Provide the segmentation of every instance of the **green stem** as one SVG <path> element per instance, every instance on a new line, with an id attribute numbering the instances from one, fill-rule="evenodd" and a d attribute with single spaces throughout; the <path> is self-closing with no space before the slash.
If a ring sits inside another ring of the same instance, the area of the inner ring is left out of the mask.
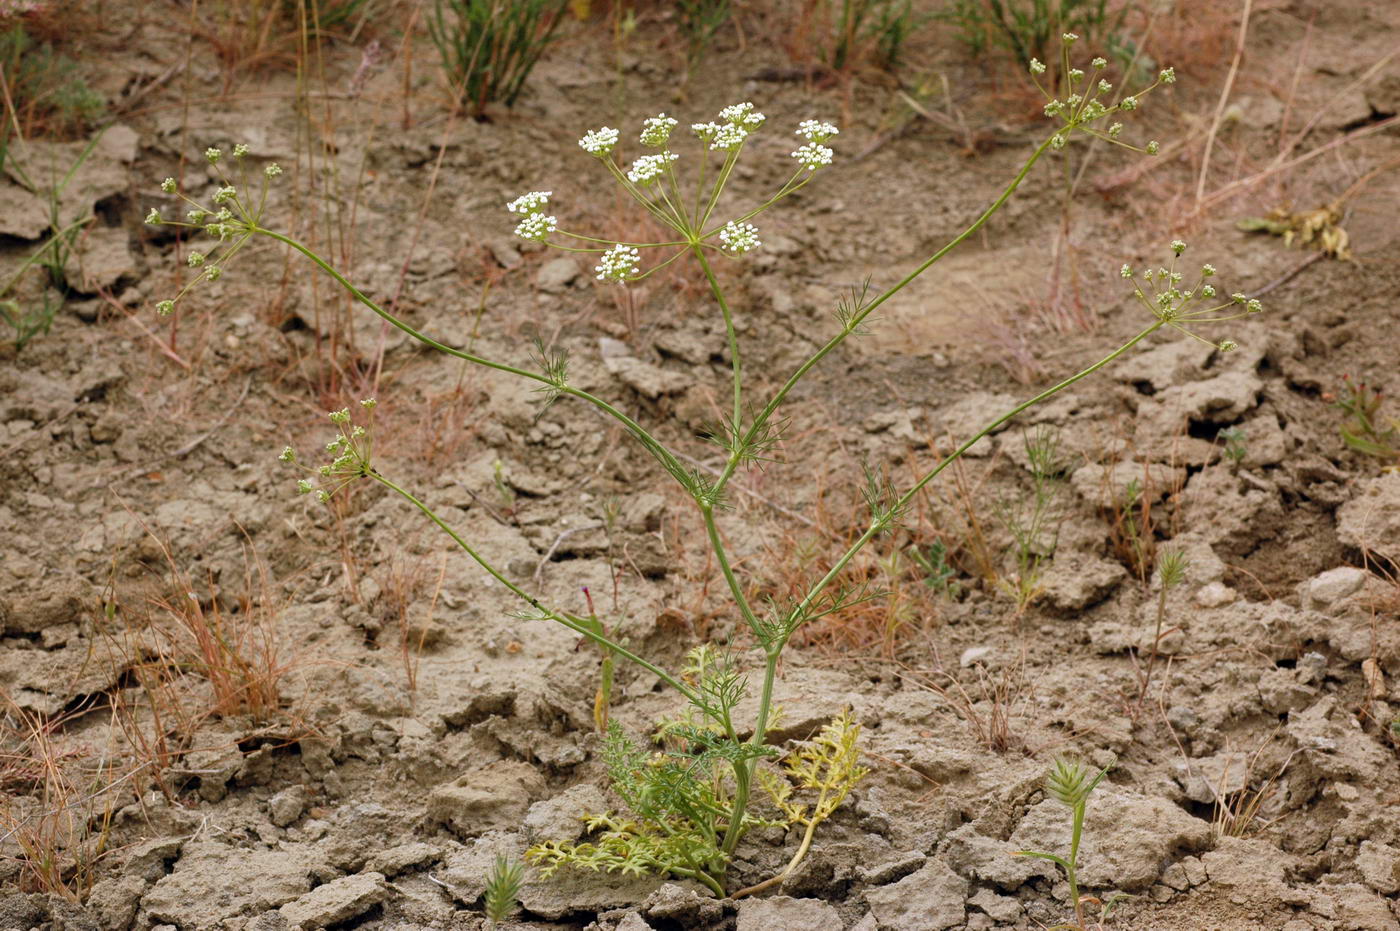
<path id="1" fill-rule="evenodd" d="M 451 527 L 445 522 L 426 504 L 411 493 L 374 470 L 369 468 L 366 475 L 398 494 L 417 508 L 443 531 L 474 561 L 503 586 L 537 610 L 546 613 L 548 618 L 627 659 L 657 676 L 694 703 L 698 697 L 690 687 L 666 671 L 630 651 L 610 638 L 565 614 L 546 608 L 535 598 L 519 587 L 482 557 Z"/>
<path id="2" fill-rule="evenodd" d="M 888 513 L 900 513 L 924 487 L 980 440 L 1022 412 L 1081 380 L 1114 361 L 1164 325 L 1163 321 L 1158 320 L 1111 353 L 1087 368 L 1020 404 L 994 420 L 954 450 L 896 501 Z M 831 569 L 806 595 L 795 611 L 800 612 L 808 608 L 839 575 L 854 556 L 872 539 L 887 526 L 887 521 L 875 520 L 871 525 L 836 562 Z"/>
<path id="3" fill-rule="evenodd" d="M 1072 903 L 1078 927 L 1084 928 L 1083 908 L 1080 899 L 1077 877 L 1077 858 L 1087 804 L 1087 801 L 1082 801 L 1074 806 L 1070 855 L 1066 864 L 1066 871 Z"/>
<path id="4" fill-rule="evenodd" d="M 685 469 L 669 450 L 634 420 L 609 403 L 585 391 L 566 385 L 559 385 L 550 377 L 502 363 L 495 362 L 448 346 L 433 339 L 382 308 L 312 250 L 296 240 L 282 234 L 258 226 L 250 229 L 251 233 L 261 234 L 287 245 L 300 252 L 334 279 L 358 301 L 387 322 L 422 343 L 453 357 L 531 380 L 594 405 L 621 423 L 674 475 L 685 475 Z"/>
<path id="5" fill-rule="evenodd" d="M 760 624 L 730 563 L 714 517 L 712 503 L 696 501 L 704 520 L 709 541 L 730 591 L 746 622 L 756 635 L 762 637 Z"/>
<path id="6" fill-rule="evenodd" d="M 753 777 L 758 761 L 756 756 L 735 765 L 736 789 L 729 822 L 722 849 L 726 856 L 732 856 L 743 833 L 743 818 L 747 808 Z M 764 745 L 772 701 L 778 661 L 786 642 L 786 638 L 766 647 L 765 669 L 754 730 L 748 742 L 752 747 L 760 747 Z"/>
<path id="7" fill-rule="evenodd" d="M 852 316 L 848 324 L 794 372 L 753 421 L 744 437 L 745 442 L 752 440 L 776 411 L 799 381 L 827 355 L 841 344 L 872 312 L 982 227 L 986 222 L 1015 192 L 1038 160 L 1050 147 L 1052 136 L 1040 144 L 996 200 L 964 231 L 950 241 L 902 279 Z M 734 473 L 736 464 L 732 460 L 716 481 L 715 490 L 720 492 Z"/>
<path id="8" fill-rule="evenodd" d="M 706 276 L 714 296 L 721 310 L 726 330 L 730 350 L 733 376 L 733 418 L 731 426 L 734 438 L 738 439 L 742 423 L 741 389 L 742 369 L 738 340 L 730 308 L 714 273 L 698 241 L 691 246 L 692 251 Z M 731 460 L 736 457 L 740 447 L 736 447 L 730 451 Z"/>

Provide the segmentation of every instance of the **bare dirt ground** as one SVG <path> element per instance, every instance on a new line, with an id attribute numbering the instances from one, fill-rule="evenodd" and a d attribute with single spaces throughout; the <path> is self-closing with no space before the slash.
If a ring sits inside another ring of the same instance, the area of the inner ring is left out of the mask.
<path id="1" fill-rule="evenodd" d="M 762 220 L 765 250 L 724 270 L 755 392 L 769 391 L 832 333 L 835 300 L 867 277 L 885 287 L 967 226 L 995 198 L 1045 130 L 1034 93 L 1000 52 L 975 59 L 937 23 L 916 33 L 897 81 L 872 69 L 804 77 L 789 42 L 793 4 L 742 2 L 687 81 L 676 21 L 664 4 L 643 5 L 634 34 L 615 38 L 604 15 L 567 22 L 514 108 L 454 117 L 433 50 L 405 4 L 351 40 L 237 60 L 218 14 L 162 3 L 105 3 L 72 47 L 116 120 L 64 193 L 65 209 L 96 214 L 79 239 L 72 294 L 48 332 L 0 360 L 0 689 L 4 690 L 0 928 L 477 928 L 489 864 L 538 840 L 580 837 L 580 813 L 610 806 L 592 711 L 600 657 L 567 631 L 512 616 L 513 602 L 402 499 L 357 486 L 325 506 L 294 494 L 297 474 L 275 458 L 286 443 L 310 453 L 333 436 L 324 413 L 376 396 L 378 469 L 414 491 L 509 573 L 570 610 L 585 612 L 583 588 L 635 650 L 673 663 L 706 638 L 750 650 L 683 494 L 619 431 L 577 404 L 538 410 L 528 386 L 415 348 L 282 248 L 260 242 L 167 320 L 152 308 L 187 281 L 189 244 L 141 222 L 167 176 L 204 193 L 203 149 L 246 141 L 253 159 L 287 168 L 267 222 L 315 244 L 368 293 L 443 342 L 528 366 L 531 337 L 572 353 L 574 383 L 612 401 L 702 464 L 719 459 L 695 433 L 721 416 L 729 378 L 724 331 L 699 273 L 680 269 L 626 290 L 594 281 L 590 263 L 513 240 L 506 201 L 527 190 L 552 189 L 561 224 L 623 239 L 648 232 L 576 139 L 602 123 L 631 131 L 660 110 L 693 122 L 750 99 L 770 118 L 730 196 L 756 199 L 780 182 L 793 124 L 811 116 L 840 123 L 837 164 Z M 883 309 L 867 336 L 847 344 L 796 393 L 780 461 L 745 476 L 724 530 L 758 594 L 788 595 L 861 531 L 860 461 L 883 462 L 901 483 L 1004 409 L 1092 363 L 1141 328 L 1146 311 L 1126 298 L 1118 267 L 1162 264 L 1176 236 L 1232 290 L 1262 293 L 1268 311 L 1229 330 L 1238 352 L 1163 335 L 986 440 L 849 573 L 892 594 L 812 626 L 783 663 L 775 746 L 804 739 L 843 707 L 856 712 L 871 773 L 822 831 L 806 864 L 766 898 L 719 900 L 689 882 L 573 873 L 527 880 L 514 926 L 545 929 L 973 929 L 1046 927 L 1066 918 L 1068 887 L 1052 864 L 1011 856 L 1016 849 L 1065 850 L 1068 819 L 1041 787 L 1050 760 L 1065 752 L 1112 770 L 1091 803 L 1081 855 L 1084 887 L 1102 898 L 1126 892 L 1107 927 L 1145 929 L 1400 929 L 1400 782 L 1395 724 L 1400 693 L 1400 471 L 1341 442 L 1346 378 L 1400 394 L 1400 174 L 1396 173 L 1400 4 L 1255 2 L 1241 65 L 1222 103 L 1241 11 L 1203 3 L 1169 3 L 1144 47 L 1182 80 L 1150 100 L 1133 131 L 1163 143 L 1156 160 L 1114 150 L 1072 149 L 1078 196 L 1063 239 L 1061 163 L 1044 164 L 988 228 Z M 1332 206 L 1351 243 L 1345 259 L 1236 227 L 1239 219 Z M 1018 564 L 1012 527 L 1033 501 L 1025 442 L 1057 438 L 1050 526 Z M 5 185 L 0 265 L 13 270 L 43 236 L 47 206 L 10 175 Z M 622 668 L 611 714 L 638 735 L 677 706 L 655 678 Z M 798 835 L 757 831 L 738 850 L 734 888 L 772 876 L 793 852 Z M 1188 558 L 1185 582 L 1168 593 L 1155 677 L 1140 695 L 1160 602 L 1150 566 L 1168 549 Z M 37 138 L 9 155 L 62 173 L 84 144 Z M 939 544 L 951 574 L 940 582 L 912 558 Z"/>

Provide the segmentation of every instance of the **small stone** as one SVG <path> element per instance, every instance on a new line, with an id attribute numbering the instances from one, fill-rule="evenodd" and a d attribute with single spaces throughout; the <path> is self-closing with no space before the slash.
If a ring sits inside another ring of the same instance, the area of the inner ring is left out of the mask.
<path id="1" fill-rule="evenodd" d="M 966 912 L 964 903 L 969 883 L 940 860 L 932 860 L 918 871 L 900 881 L 867 892 L 866 898 L 881 929 L 922 929 L 926 931 L 943 931 L 965 922 Z"/>
<path id="2" fill-rule="evenodd" d="M 967 900 L 968 905 L 979 909 L 998 922 L 1011 923 L 1018 921 L 1021 917 L 1023 909 L 1021 904 L 1016 898 L 999 894 L 988 888 L 982 888 Z"/>
<path id="3" fill-rule="evenodd" d="M 1210 608 L 1220 607 L 1234 602 L 1238 596 L 1236 591 L 1222 582 L 1216 581 L 1202 586 L 1197 590 L 1194 596 L 1196 603 L 1203 607 Z"/>
<path id="4" fill-rule="evenodd" d="M 616 925 L 614 931 L 653 931 L 652 926 L 645 921 L 637 912 L 628 912 Z"/>
<path id="5" fill-rule="evenodd" d="M 412 867 L 431 861 L 440 856 L 441 852 L 437 846 L 423 842 L 414 842 L 379 851 L 373 854 L 367 860 L 364 867 L 367 871 L 381 873 L 388 877 L 396 876 Z"/>
<path id="6" fill-rule="evenodd" d="M 537 275 L 536 284 L 539 290 L 552 294 L 561 293 L 580 275 L 580 269 L 576 261 L 571 257 L 564 256 L 552 259 L 542 264 Z"/>
<path id="7" fill-rule="evenodd" d="M 1300 585 L 1300 600 L 1303 607 L 1318 610 L 1326 610 L 1364 587 L 1368 574 L 1365 570 L 1353 567 L 1339 567 L 1326 571 Z"/>
<path id="8" fill-rule="evenodd" d="M 1164 903 L 1168 901 L 1173 897 L 1174 893 L 1173 889 L 1163 884 L 1155 884 L 1149 888 L 1148 894 L 1150 898 L 1159 903 Z"/>
<path id="9" fill-rule="evenodd" d="M 387 897 L 389 889 L 382 874 L 370 872 L 344 877 L 322 885 L 280 908 L 279 912 L 293 929 L 318 929 L 344 922 L 364 914 Z"/>
<path id="10" fill-rule="evenodd" d="M 1199 759 L 1179 762 L 1174 766 L 1173 775 L 1188 799 L 1203 804 L 1213 803 L 1217 798 L 1225 798 L 1243 790 L 1248 786 L 1250 765 L 1247 753 L 1229 752 Z"/>
<path id="11" fill-rule="evenodd" d="M 970 668 L 976 663 L 985 661 L 993 652 L 992 648 L 988 646 L 979 646 L 975 647 L 971 647 L 963 651 L 960 658 L 960 666 L 963 668 Z"/>
<path id="12" fill-rule="evenodd" d="M 307 791 L 304 786 L 296 785 L 277 793 L 268 800 L 269 818 L 276 827 L 287 827 L 299 819 L 305 810 L 307 799 Z"/>
<path id="13" fill-rule="evenodd" d="M 1337 512 L 1337 538 L 1343 545 L 1357 549 L 1364 549 L 1393 563 L 1400 563 L 1400 472 L 1392 472 L 1358 482 L 1356 496 L 1340 506 Z"/>
<path id="14" fill-rule="evenodd" d="M 1366 884 L 1382 895 L 1393 895 L 1400 891 L 1400 851 L 1390 845 L 1370 840 L 1362 840 L 1356 862 Z"/>
<path id="15" fill-rule="evenodd" d="M 1081 611 L 1104 599 L 1128 576 L 1122 565 L 1085 554 L 1070 554 L 1054 558 L 1041 580 L 1043 597 L 1050 607 L 1064 613 L 1073 613 Z"/>
<path id="16" fill-rule="evenodd" d="M 547 841 L 574 842 L 585 832 L 584 818 L 604 812 L 608 809 L 607 801 L 600 789 L 592 784 L 582 784 L 570 788 L 556 797 L 538 802 L 531 806 L 523 822 L 528 838 L 532 841 Z"/>
<path id="17" fill-rule="evenodd" d="M 543 793 L 544 779 L 535 768 L 527 764 L 513 761 L 502 761 L 478 770 L 474 770 L 451 783 L 437 787 L 429 795 L 426 812 L 431 819 L 447 825 L 461 837 L 473 837 L 491 830 L 514 829 L 526 815 L 532 798 Z"/>
<path id="18" fill-rule="evenodd" d="M 910 850 L 868 868 L 860 868 L 859 875 L 862 880 L 872 885 L 884 885 L 899 880 L 923 866 L 927 859 L 926 855 L 916 850 Z"/>

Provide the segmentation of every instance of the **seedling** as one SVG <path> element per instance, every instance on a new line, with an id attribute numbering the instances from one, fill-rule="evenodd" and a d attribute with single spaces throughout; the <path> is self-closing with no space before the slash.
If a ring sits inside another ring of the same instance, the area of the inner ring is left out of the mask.
<path id="1" fill-rule="evenodd" d="M 783 407 L 801 380 L 863 328 L 880 306 L 976 232 L 1012 197 L 1041 159 L 1065 147 L 1073 136 L 1086 133 L 1139 152 L 1155 153 L 1158 145 L 1128 146 L 1112 117 L 1138 109 L 1146 92 L 1176 79 L 1169 68 L 1146 91 L 1106 104 L 1105 59 L 1091 62 L 1092 75 L 1065 67 L 1058 97 L 1047 90 L 1046 114 L 1057 124 L 1035 147 L 1007 186 L 970 226 L 886 289 L 858 288 L 836 306 L 834 333 L 757 404 L 745 378 L 738 326 L 713 262 L 736 260 L 761 247 L 760 231 L 751 221 L 807 186 L 835 157 L 836 126 L 814 118 L 799 123 L 786 181 L 756 203 L 734 208 L 723 195 L 750 138 L 767 120 L 748 102 L 724 108 L 717 121 L 691 124 L 693 169 L 683 179 L 680 146 L 670 141 L 679 121 L 662 113 L 644 122 L 639 142 L 649 150 L 626 168 L 615 159 L 621 133 L 608 126 L 589 131 L 578 143 L 639 207 L 666 230 L 661 241 L 617 241 L 562 229 L 547 211 L 552 192 L 533 190 L 508 203 L 521 238 L 597 259 L 597 280 L 610 283 L 636 282 L 681 259 L 694 260 L 705 278 L 725 328 L 732 371 L 732 403 L 708 436 L 725 457 L 717 474 L 699 470 L 615 403 L 572 384 L 567 353 L 540 350 L 529 368 L 453 348 L 419 331 L 381 306 L 305 244 L 263 225 L 267 186 L 281 171 L 266 165 L 257 193 L 247 194 L 247 146 L 232 149 L 238 183 L 225 174 L 210 207 L 180 195 L 191 209 L 187 226 L 208 232 L 217 243 L 211 251 L 190 256 L 199 281 L 215 281 L 252 236 L 268 237 L 302 254 L 390 325 L 449 356 L 532 381 L 545 405 L 564 399 L 584 402 L 619 424 L 692 499 L 739 623 L 763 655 L 753 718 L 734 720 L 749 681 L 735 658 L 706 647 L 692 655 L 691 674 L 673 672 L 631 649 L 588 619 L 546 604 L 458 533 L 428 504 L 379 469 L 372 442 L 374 398 L 329 414 L 337 434 L 326 447 L 328 462 L 310 468 L 298 488 L 324 503 L 354 481 L 375 481 L 413 505 L 520 602 L 519 617 L 553 621 L 655 676 L 687 701 L 688 710 L 662 729 L 663 750 L 646 752 L 611 721 L 603 755 L 616 790 L 631 814 L 600 814 L 589 820 L 599 835 L 584 845 L 543 845 L 532 857 L 548 871 L 568 863 L 592 869 L 666 873 L 696 880 L 723 895 L 727 869 L 745 832 L 760 822 L 748 811 L 759 762 L 776 753 L 768 744 L 778 666 L 789 641 L 809 622 L 872 598 L 866 587 L 837 584 L 867 544 L 898 527 L 917 496 L 974 444 L 1021 413 L 1108 366 L 1158 331 L 1169 327 L 1199 340 L 1195 325 L 1232 320 L 1261 309 L 1256 300 L 1215 301 L 1208 265 L 1188 291 L 1176 263 L 1187 246 L 1175 241 L 1171 266 L 1137 275 L 1125 266 L 1122 274 L 1151 318 L 1139 333 L 1095 363 L 998 416 L 902 491 L 877 468 L 869 469 L 864 491 L 870 523 L 799 596 L 762 607 L 732 561 L 720 527 L 731 481 L 740 470 L 771 459 L 783 436 Z M 224 171 L 223 151 L 215 147 L 204 153 L 217 174 Z M 854 745 L 853 719 L 841 717 L 833 726 Z M 188 292 L 190 286 L 156 306 L 165 314 Z M 279 457 L 290 465 L 302 462 L 290 446 Z M 1032 79 L 1038 81 L 1046 66 L 1031 62 Z M 167 194 L 179 194 L 173 178 L 161 185 Z M 163 224 L 159 209 L 147 219 Z"/>
<path id="2" fill-rule="evenodd" d="M 1223 443 L 1223 455 L 1226 460 L 1238 466 L 1248 454 L 1247 441 L 1247 435 L 1242 427 L 1229 427 L 1221 430 L 1217 433 L 1217 439 Z"/>
<path id="3" fill-rule="evenodd" d="M 494 862 L 492 870 L 488 876 L 483 898 L 484 910 L 490 927 L 494 928 L 501 922 L 505 921 L 519 907 L 519 895 L 524 875 L 524 865 L 517 861 L 510 861 L 503 855 L 499 855 Z"/>
<path id="4" fill-rule="evenodd" d="M 1159 554 L 1157 565 L 1159 587 L 1154 634 L 1149 650 L 1148 659 L 1142 674 L 1137 709 L 1140 713 L 1147 698 L 1155 665 L 1158 659 L 1162 637 L 1178 629 L 1174 628 L 1163 631 L 1167 600 L 1169 591 L 1183 582 L 1189 562 L 1180 550 L 1166 550 Z"/>
<path id="5" fill-rule="evenodd" d="M 1071 813 L 1071 841 L 1067 858 L 1048 852 L 1024 850 L 1018 851 L 1014 855 L 1047 860 L 1059 866 L 1064 870 L 1070 890 L 1070 898 L 1074 913 L 1074 921 L 1053 926 L 1047 931 L 1088 931 L 1084 911 L 1085 903 L 1100 904 L 1098 926 L 1102 927 L 1114 907 L 1128 896 L 1114 895 L 1104 902 L 1092 896 L 1081 896 L 1078 880 L 1078 856 L 1089 797 L 1111 768 L 1112 763 L 1092 775 L 1092 770 L 1080 762 L 1062 757 L 1056 760 L 1047 778 L 1045 788 L 1047 795 L 1068 808 Z"/>
<path id="6" fill-rule="evenodd" d="M 1059 451 L 1059 433 L 1054 428 L 1043 425 L 1024 434 L 1023 442 L 1032 478 L 1031 491 L 1018 500 L 1003 498 L 995 502 L 994 509 L 1004 528 L 1012 538 L 1013 575 L 999 579 L 1001 586 L 1015 600 L 1018 612 L 1023 612 L 1040 593 L 1041 564 L 1054 551 L 1063 514 L 1059 502 L 1064 486 L 1062 475 L 1064 468 Z"/>
<path id="7" fill-rule="evenodd" d="M 1364 382 L 1353 381 L 1349 376 L 1344 376 L 1342 395 L 1334 404 L 1348 416 L 1340 428 L 1341 437 L 1347 447 L 1365 455 L 1400 463 L 1400 422 L 1392 419 L 1387 422 L 1382 421 L 1380 411 L 1384 392 Z"/>

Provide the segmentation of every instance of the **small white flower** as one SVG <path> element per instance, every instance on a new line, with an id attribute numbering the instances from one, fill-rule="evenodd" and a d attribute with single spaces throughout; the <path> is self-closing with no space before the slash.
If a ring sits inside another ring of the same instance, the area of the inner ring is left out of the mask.
<path id="1" fill-rule="evenodd" d="M 1084 77 L 1084 73 L 1081 69 L 1073 68 L 1068 73 L 1069 79 L 1071 83 L 1076 83 Z"/>
<path id="2" fill-rule="evenodd" d="M 839 134 L 839 130 L 833 123 L 809 119 L 800 122 L 795 134 L 802 136 L 810 142 L 823 143 L 832 137 Z"/>
<path id="3" fill-rule="evenodd" d="M 1256 299 L 1252 299 L 1246 302 L 1247 313 L 1259 313 L 1263 310 L 1261 302 Z"/>
<path id="4" fill-rule="evenodd" d="M 718 234 L 726 250 L 734 254 L 740 254 L 749 252 L 761 245 L 756 227 L 749 223 L 737 223 L 731 220 Z"/>
<path id="5" fill-rule="evenodd" d="M 161 300 L 156 305 L 157 314 L 164 316 L 168 316 L 173 312 L 174 306 L 174 302 L 171 300 Z"/>
<path id="6" fill-rule="evenodd" d="M 636 248 L 618 244 L 602 255 L 599 265 L 595 267 L 598 280 L 604 280 L 623 281 L 634 276 L 639 259 L 639 253 Z"/>
<path id="7" fill-rule="evenodd" d="M 1059 150 L 1063 149 L 1067 141 L 1067 137 L 1062 133 L 1058 133 L 1051 137 L 1050 146 L 1052 150 Z"/>
<path id="8" fill-rule="evenodd" d="M 190 267 L 200 267 L 206 262 L 206 257 L 203 253 L 197 252 L 191 252 L 187 259 L 187 262 Z"/>
<path id="9" fill-rule="evenodd" d="M 1076 34 L 1071 32 L 1066 32 L 1062 34 L 1062 41 L 1066 43 L 1072 43 L 1080 37 Z"/>
<path id="10" fill-rule="evenodd" d="M 158 209 L 152 207 L 144 221 L 146 224 L 159 225 L 162 221 L 162 219 Z"/>
<path id="11" fill-rule="evenodd" d="M 195 208 L 187 211 L 187 217 L 191 223 L 198 225 L 203 223 L 204 219 L 209 215 L 207 211 L 201 208 Z"/>
<path id="12" fill-rule="evenodd" d="M 166 193 L 175 193 L 177 188 L 177 184 L 174 178 L 168 177 L 162 181 L 160 186 L 162 191 Z"/>
<path id="13" fill-rule="evenodd" d="M 1220 342 L 1217 348 L 1220 352 L 1225 353 L 1236 351 L 1239 347 L 1237 342 L 1231 339 L 1225 339 Z"/>
<path id="14" fill-rule="evenodd" d="M 678 124 L 676 119 L 668 117 L 664 112 L 655 117 L 645 119 L 640 137 L 641 144 L 651 147 L 659 148 L 665 145 L 669 140 L 671 133 Z"/>
<path id="15" fill-rule="evenodd" d="M 1159 74 L 1159 81 L 1165 84 L 1174 84 L 1176 79 L 1174 69 L 1169 67 L 1160 71 Z"/>
<path id="16" fill-rule="evenodd" d="M 1095 70 L 1100 70 L 1106 67 L 1107 63 L 1106 59 L 1101 57 L 1097 57 L 1092 60 L 1091 65 Z"/>
<path id="17" fill-rule="evenodd" d="M 580 147 L 590 154 L 601 158 L 609 154 L 615 146 L 619 137 L 619 131 L 605 126 L 596 130 L 592 130 L 585 134 L 579 141 Z"/>
<path id="18" fill-rule="evenodd" d="M 293 462 L 295 459 L 295 450 L 290 446 L 285 446 L 278 458 L 281 462 Z"/>
<path id="19" fill-rule="evenodd" d="M 243 143 L 237 143 L 232 150 L 232 157 L 235 159 L 241 159 L 249 153 L 249 146 Z"/>
<path id="20" fill-rule="evenodd" d="M 273 178 L 282 174 L 284 170 L 276 163 L 271 163 L 264 168 L 264 173 L 266 177 Z"/>
<path id="21" fill-rule="evenodd" d="M 1146 153 L 1150 155 L 1157 155 L 1160 150 L 1160 144 L 1155 140 L 1148 143 L 1145 148 Z"/>
<path id="22" fill-rule="evenodd" d="M 710 150 L 734 151 L 745 141 L 749 131 L 737 123 L 730 123 L 720 127 L 715 133 L 710 143 Z"/>
<path id="23" fill-rule="evenodd" d="M 322 503 L 326 503 L 330 500 L 331 494 L 325 490 L 318 490 L 316 493 L 317 500 Z"/>
<path id="24" fill-rule="evenodd" d="M 1127 279 L 1131 279 L 1133 275 L 1131 268 L 1128 264 L 1124 263 L 1120 269 L 1120 277 Z"/>
<path id="25" fill-rule="evenodd" d="M 1100 80 L 1097 86 L 1099 94 L 1108 94 L 1112 89 L 1112 84 L 1105 80 Z"/>
<path id="26" fill-rule="evenodd" d="M 1209 264 L 1202 265 L 1201 273 L 1202 277 L 1210 277 L 1216 275 L 1216 270 L 1214 266 Z"/>
<path id="27" fill-rule="evenodd" d="M 1138 108 L 1138 100 L 1132 96 L 1127 96 L 1119 103 L 1119 108 L 1124 111 L 1132 111 Z"/>
<path id="28" fill-rule="evenodd" d="M 213 202 L 217 204 L 223 204 L 236 198 L 236 189 L 231 186 L 226 186 L 219 189 L 213 196 Z"/>
<path id="29" fill-rule="evenodd" d="M 634 161 L 632 168 L 628 171 L 627 176 L 632 183 L 645 187 L 664 173 L 666 162 L 677 160 L 677 154 L 667 151 L 656 154 L 641 156 Z"/>
<path id="30" fill-rule="evenodd" d="M 328 412 L 327 416 L 332 423 L 339 424 L 347 424 L 350 420 L 350 413 L 348 408 L 343 408 L 337 411 Z"/>
<path id="31" fill-rule="evenodd" d="M 375 398 L 372 397 L 363 399 L 359 402 L 362 407 L 367 410 L 372 410 L 377 406 L 377 402 Z"/>
<path id="32" fill-rule="evenodd" d="M 1186 244 L 1183 240 L 1178 239 L 1171 241 L 1170 248 L 1176 255 L 1181 255 L 1186 248 Z"/>
<path id="33" fill-rule="evenodd" d="M 297 483 L 298 494 L 308 494 L 313 491 L 314 487 L 310 480 L 306 479 L 300 479 Z"/>
<path id="34" fill-rule="evenodd" d="M 534 191 L 522 195 L 506 204 L 508 212 L 525 215 L 537 214 L 542 212 L 552 192 L 548 191 Z"/>
<path id="35" fill-rule="evenodd" d="M 218 266 L 212 265 L 205 268 L 204 276 L 208 281 L 213 282 L 218 281 L 222 274 L 222 268 Z"/>
<path id="36" fill-rule="evenodd" d="M 204 154 L 206 159 L 212 164 L 218 162 L 222 156 L 222 153 L 220 149 L 216 147 L 209 147 Z"/>
<path id="37" fill-rule="evenodd" d="M 697 123 L 691 124 L 691 129 L 702 142 L 709 142 L 720 129 L 720 125 L 713 122 L 707 122 L 705 123 Z"/>
<path id="38" fill-rule="evenodd" d="M 1046 70 L 1046 66 L 1036 58 L 1031 58 L 1029 65 L 1029 70 L 1032 75 L 1038 75 L 1043 74 Z"/>
<path id="39" fill-rule="evenodd" d="M 1109 127 L 1108 132 L 1109 137 L 1115 139 L 1121 134 L 1124 127 L 1122 123 L 1114 123 Z"/>
<path id="40" fill-rule="evenodd" d="M 1044 115 L 1048 117 L 1053 117 L 1060 113 L 1064 108 L 1064 104 L 1057 99 L 1053 99 L 1044 106 L 1043 111 Z"/>
<path id="41" fill-rule="evenodd" d="M 556 218 L 539 213 L 532 213 L 521 220 L 515 229 L 515 235 L 530 241 L 541 242 L 557 229 Z"/>
<path id="42" fill-rule="evenodd" d="M 833 150 L 817 143 L 807 143 L 791 153 L 791 157 L 796 159 L 809 171 L 831 164 L 834 154 Z"/>
<path id="43" fill-rule="evenodd" d="M 722 109 L 719 114 L 720 118 L 732 124 L 744 127 L 751 130 L 757 128 L 762 125 L 766 118 L 762 113 L 754 110 L 754 105 L 750 102 L 743 102 Z"/>
<path id="44" fill-rule="evenodd" d="M 1217 292 L 1214 286 L 1206 284 L 1201 287 L 1201 293 L 1203 297 L 1209 299 L 1215 297 Z"/>

